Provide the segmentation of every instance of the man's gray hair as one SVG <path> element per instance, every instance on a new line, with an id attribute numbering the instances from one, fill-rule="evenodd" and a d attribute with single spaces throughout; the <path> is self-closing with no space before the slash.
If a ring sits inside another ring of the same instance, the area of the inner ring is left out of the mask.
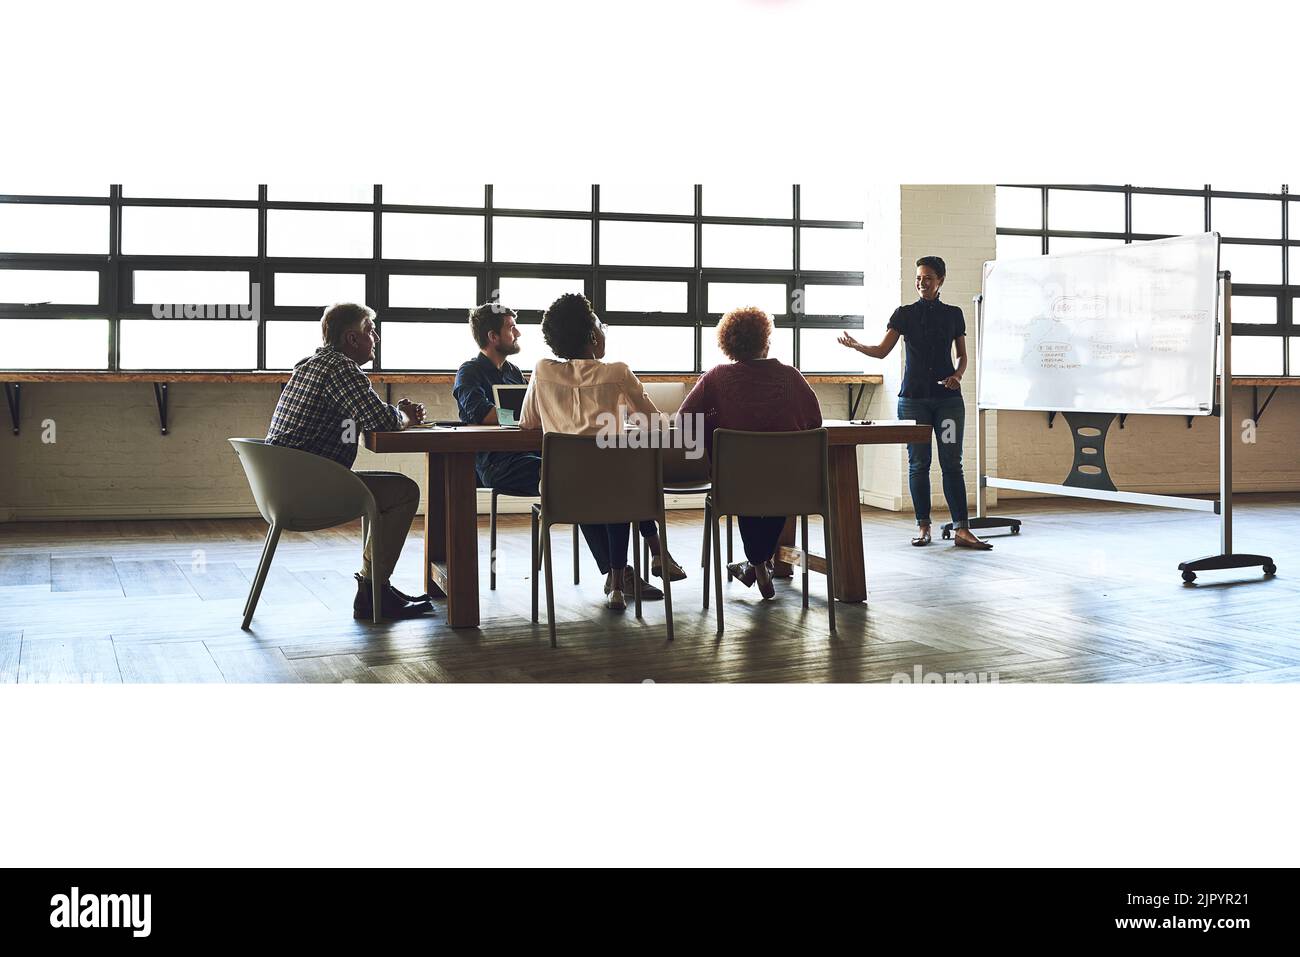
<path id="1" fill-rule="evenodd" d="M 366 319 L 375 320 L 376 312 L 365 304 L 349 303 L 336 303 L 326 308 L 321 318 L 322 341 L 327 345 L 336 349 L 342 344 L 344 335 L 350 330 L 360 326 Z"/>

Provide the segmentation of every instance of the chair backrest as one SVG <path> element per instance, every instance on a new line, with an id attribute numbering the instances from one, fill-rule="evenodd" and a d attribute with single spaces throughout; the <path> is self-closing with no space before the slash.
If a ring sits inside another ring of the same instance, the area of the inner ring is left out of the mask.
<path id="1" fill-rule="evenodd" d="M 596 437 L 547 432 L 543 438 L 540 493 L 543 515 L 548 523 L 570 523 L 593 524 L 651 520 L 659 518 L 663 505 L 661 485 L 662 467 L 661 449 L 654 448 L 599 447 Z"/>
<path id="2" fill-rule="evenodd" d="M 687 395 L 687 388 L 685 383 L 642 383 L 646 394 L 660 411 L 669 414 L 677 412 Z"/>
<path id="3" fill-rule="evenodd" d="M 259 510 L 266 521 L 292 531 L 308 531 L 336 526 L 353 520 L 376 508 L 373 496 L 362 481 L 348 468 L 323 456 L 297 449 L 267 444 L 262 438 L 229 438 L 243 466 Z"/>
<path id="4" fill-rule="evenodd" d="M 713 501 L 716 514 L 760 516 L 826 514 L 829 510 L 828 434 L 825 429 L 791 432 L 753 432 L 719 429 L 713 432 Z"/>

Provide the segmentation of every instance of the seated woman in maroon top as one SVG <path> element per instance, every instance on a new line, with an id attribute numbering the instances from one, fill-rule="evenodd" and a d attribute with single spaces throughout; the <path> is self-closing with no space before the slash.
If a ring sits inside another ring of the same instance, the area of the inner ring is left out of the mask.
<path id="1" fill-rule="evenodd" d="M 680 408 L 680 415 L 703 414 L 705 448 L 711 450 L 713 429 L 722 428 L 749 431 L 798 431 L 819 428 L 822 423 L 821 409 L 812 389 L 796 369 L 768 356 L 772 322 L 766 313 L 755 307 L 743 307 L 724 315 L 717 328 L 718 345 L 732 363 L 715 367 L 702 375 Z M 774 597 L 771 564 L 786 516 L 737 516 L 747 561 L 728 567 L 747 587 L 757 582 L 764 598 Z"/>

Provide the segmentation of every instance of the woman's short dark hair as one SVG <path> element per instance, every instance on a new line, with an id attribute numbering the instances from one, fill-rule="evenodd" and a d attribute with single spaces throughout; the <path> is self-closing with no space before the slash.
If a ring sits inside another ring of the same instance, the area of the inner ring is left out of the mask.
<path id="1" fill-rule="evenodd" d="M 722 352 L 729 358 L 736 361 L 752 360 L 762 357 L 768 347 L 772 326 L 771 318 L 762 310 L 754 306 L 747 306 L 732 310 L 722 317 L 717 327 L 717 341 Z"/>
<path id="2" fill-rule="evenodd" d="M 927 267 L 934 271 L 934 272 L 939 279 L 944 279 L 946 275 L 946 266 L 944 260 L 937 256 L 924 256 L 915 261 L 917 267 Z"/>
<path id="3" fill-rule="evenodd" d="M 575 293 L 567 293 L 557 298 L 544 313 L 541 325 L 542 334 L 548 346 L 557 357 L 564 359 L 581 358 L 591 343 L 597 320 L 590 302 L 585 296 Z"/>

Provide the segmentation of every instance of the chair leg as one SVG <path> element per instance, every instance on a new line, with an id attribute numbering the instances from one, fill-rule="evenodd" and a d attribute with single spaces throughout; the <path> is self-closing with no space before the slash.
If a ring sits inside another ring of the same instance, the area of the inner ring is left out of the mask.
<path id="1" fill-rule="evenodd" d="M 550 536 L 550 525 L 543 525 L 543 557 L 545 566 L 547 611 L 551 645 L 553 649 L 557 646 L 556 637 L 552 567 L 552 552 Z"/>
<path id="2" fill-rule="evenodd" d="M 668 641 L 673 641 L 674 637 L 673 615 L 672 611 L 671 576 L 664 567 L 663 584 L 667 637 Z M 664 555 L 669 554 L 667 542 L 667 525 L 664 514 L 661 508 L 659 519 L 661 548 Z"/>
<path id="3" fill-rule="evenodd" d="M 716 595 L 717 629 L 718 636 L 722 636 L 724 627 L 723 610 L 721 536 L 719 525 L 715 522 L 712 529 L 713 541 L 713 570 Z"/>
<path id="4" fill-rule="evenodd" d="M 727 515 L 727 548 L 726 561 L 728 566 L 727 573 L 727 579 L 729 583 L 733 578 L 730 567 L 733 562 L 733 516 Z"/>
<path id="5" fill-rule="evenodd" d="M 248 630 L 264 585 L 281 532 L 280 526 L 273 525 L 269 528 L 257 572 L 246 603 L 241 629 Z"/>
<path id="6" fill-rule="evenodd" d="M 579 524 L 574 524 L 572 532 L 573 542 L 573 579 L 574 585 L 580 585 L 580 548 L 579 543 L 580 533 Z"/>
<path id="7" fill-rule="evenodd" d="M 706 497 L 704 512 L 704 518 L 702 556 L 701 564 L 703 581 L 703 610 L 707 611 L 709 607 L 711 568 L 709 564 L 710 552 L 711 528 L 717 523 L 712 517 L 711 503 Z"/>
<path id="8" fill-rule="evenodd" d="M 651 561 L 651 557 L 649 543 L 648 539 L 644 539 L 643 550 L 642 566 L 645 570 L 647 581 L 650 574 L 652 566 Z M 666 548 L 663 550 L 666 552 Z"/>
<path id="9" fill-rule="evenodd" d="M 539 525 L 537 513 L 530 508 L 531 576 L 531 619 L 534 624 L 538 623 L 538 602 L 539 594 L 538 587 L 539 565 Z"/>
<path id="10" fill-rule="evenodd" d="M 632 531 L 633 585 L 635 612 L 635 617 L 642 620 L 642 600 L 640 584 L 641 578 L 641 543 L 638 523 L 632 522 Z"/>
<path id="11" fill-rule="evenodd" d="M 832 520 L 830 514 L 824 514 L 822 518 L 824 530 L 824 539 L 826 555 L 827 574 L 826 572 L 829 627 L 831 634 L 835 634 L 836 630 L 835 617 L 835 586 L 834 547 L 832 526 Z"/>
<path id="12" fill-rule="evenodd" d="M 801 544 L 803 556 L 801 561 L 802 569 L 802 607 L 806 610 L 809 606 L 808 602 L 809 592 L 809 563 L 808 559 L 809 541 L 808 515 L 801 515 Z"/>
<path id="13" fill-rule="evenodd" d="M 498 491 L 494 487 L 491 492 L 490 507 L 490 539 L 489 568 L 490 590 L 496 590 L 496 584 L 497 527 Z"/>

